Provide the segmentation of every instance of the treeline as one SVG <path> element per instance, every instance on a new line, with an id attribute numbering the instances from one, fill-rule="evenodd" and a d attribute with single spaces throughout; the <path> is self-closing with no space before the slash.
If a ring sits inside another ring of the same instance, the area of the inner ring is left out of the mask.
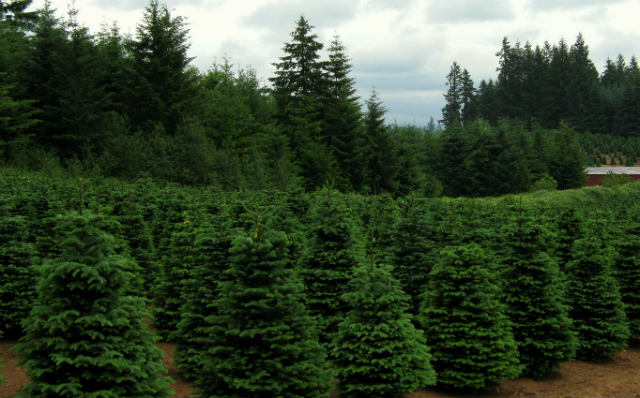
<path id="1" fill-rule="evenodd" d="M 18 350 L 32 380 L 25 392 L 34 396 L 50 390 L 69 397 L 101 392 L 102 396 L 125 396 L 135 390 L 146 396 L 167 396 L 166 381 L 144 319 L 147 307 L 153 310 L 153 332 L 176 344 L 175 359 L 182 374 L 197 386 L 202 396 L 323 396 L 330 390 L 346 396 L 405 394 L 435 384 L 444 388 L 487 390 L 501 381 L 523 375 L 541 378 L 572 358 L 601 361 L 635 341 L 640 332 L 638 196 L 637 184 L 481 199 L 430 199 L 415 195 L 395 200 L 389 195 L 364 196 L 327 189 L 308 194 L 298 190 L 221 193 L 218 189 L 154 183 L 150 180 L 60 179 L 3 168 L 0 183 L 0 324 L 6 336 L 27 336 Z"/>
<path id="2" fill-rule="evenodd" d="M 52 170 L 60 166 L 89 175 L 135 179 L 145 177 L 201 186 L 213 186 L 225 191 L 249 189 L 286 189 L 295 185 L 309 191 L 325 186 L 348 192 L 377 194 L 385 191 L 399 197 L 413 191 L 434 196 L 442 194 L 479 196 L 533 190 L 542 177 L 561 188 L 581 186 L 578 178 L 569 185 L 547 160 L 553 158 L 557 164 L 562 150 L 554 147 L 569 130 L 556 124 L 542 125 L 550 152 L 536 152 L 521 149 L 521 181 L 506 182 L 498 188 L 482 186 L 481 179 L 500 178 L 496 167 L 482 167 L 477 150 L 506 159 L 518 155 L 511 150 L 519 139 L 533 143 L 536 139 L 526 122 L 497 123 L 502 117 L 517 117 L 508 113 L 495 118 L 472 111 L 482 97 L 472 84 L 463 85 L 473 101 L 461 108 L 465 122 L 441 132 L 433 121 L 426 127 L 391 125 L 385 121 L 385 107 L 375 91 L 364 103 L 356 96 L 348 53 L 337 36 L 329 43 L 327 60 L 319 56 L 323 47 L 308 21 L 301 16 L 277 63 L 268 88 L 262 84 L 252 69 L 235 69 L 227 59 L 203 73 L 190 65 L 188 28 L 182 18 L 172 16 L 166 7 L 154 0 L 149 3 L 134 36 L 122 36 L 115 25 L 94 34 L 78 23 L 74 8 L 61 20 L 48 4 L 38 13 L 23 13 L 31 1 L 13 1 L 1 9 L 0 64 L 0 158 L 3 163 L 29 169 Z M 447 149 L 460 131 L 467 143 L 453 163 Z M 471 179 L 479 181 L 460 191 L 457 180 Z M 485 141 L 490 135 L 504 141 L 489 149 Z M 535 165 L 533 159 L 549 158 Z M 584 167 L 573 163 L 561 167 Z M 485 118 L 495 125 L 475 120 Z M 541 148 L 529 145 L 532 151 Z"/>
<path id="3" fill-rule="evenodd" d="M 601 75 L 589 57 L 589 48 L 580 34 L 573 45 L 569 46 L 563 38 L 556 46 L 546 42 L 542 46 L 516 42 L 514 46 L 504 37 L 498 56 L 498 77 L 494 80 L 482 81 L 476 88 L 468 71 L 454 62 L 447 77 L 448 91 L 445 96 L 446 104 L 443 110 L 443 122 L 445 126 L 468 123 L 478 119 L 488 120 L 494 126 L 502 119 L 522 120 L 529 128 L 556 129 L 564 122 L 580 133 L 608 134 L 627 137 L 640 135 L 640 115 L 638 111 L 640 103 L 640 69 L 635 56 L 627 63 L 623 55 L 619 55 L 616 61 L 608 60 Z"/>
<path id="4" fill-rule="evenodd" d="M 378 192 L 414 189 L 396 180 L 403 163 L 400 153 L 405 131 L 399 128 L 396 138 L 384 123 L 385 108 L 374 91 L 365 104 L 365 112 L 355 91 L 348 57 L 338 37 L 330 42 L 328 59 L 320 60 L 322 47 L 307 20 L 301 17 L 276 66 L 270 89 L 265 88 L 251 69 L 235 70 L 227 60 L 202 73 L 190 65 L 188 28 L 182 18 L 172 16 L 166 7 L 153 0 L 148 5 L 133 37 L 123 37 L 115 26 L 94 34 L 77 22 L 75 9 L 70 10 L 66 19 L 59 19 L 48 3 L 37 15 L 22 13 L 31 1 L 14 1 L 1 9 L 0 70 L 1 159 L 7 164 L 46 169 L 43 160 L 78 166 L 93 174 L 131 178 L 146 176 L 182 183 L 217 186 L 225 190 L 299 187 L 314 189 L 326 184 L 345 191 Z"/>

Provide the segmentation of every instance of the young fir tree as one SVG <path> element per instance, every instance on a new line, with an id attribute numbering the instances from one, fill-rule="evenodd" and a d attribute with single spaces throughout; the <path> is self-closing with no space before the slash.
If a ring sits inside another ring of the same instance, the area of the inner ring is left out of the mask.
<path id="1" fill-rule="evenodd" d="M 629 330 L 619 289 L 611 270 L 613 255 L 610 247 L 605 247 L 602 240 L 595 236 L 589 236 L 575 242 L 572 252 L 572 260 L 567 266 L 568 286 L 568 300 L 571 307 L 570 314 L 578 337 L 577 358 L 596 361 L 606 360 L 612 354 L 624 348 L 630 336 Z"/>
<path id="2" fill-rule="evenodd" d="M 34 252 L 33 244 L 28 241 L 28 232 L 26 218 L 22 216 L 12 215 L 13 206 L 5 205 L 0 199 L 0 332 L 7 331 L 12 335 L 20 335 L 20 325 L 23 319 L 27 316 L 32 305 L 35 295 L 34 285 L 35 277 L 32 267 Z"/>
<path id="3" fill-rule="evenodd" d="M 218 298 L 218 284 L 221 274 L 227 267 L 229 252 L 232 241 L 229 229 L 221 223 L 216 226 L 207 226 L 196 229 L 196 237 L 193 243 L 193 251 L 195 266 L 188 278 L 188 292 L 181 307 L 180 319 L 175 332 L 170 339 L 176 343 L 174 356 L 177 366 L 184 377 L 191 381 L 195 381 L 202 366 L 201 357 L 207 346 L 209 339 L 206 317 L 215 313 L 212 303 Z"/>
<path id="4" fill-rule="evenodd" d="M 495 269 L 492 258 L 478 244 L 472 243 L 460 246 L 449 246 L 440 251 L 440 261 L 435 265 L 430 274 L 419 319 L 432 352 L 432 364 L 436 372 L 439 385 L 450 388 L 481 390 L 491 388 L 502 380 L 518 377 L 521 370 L 518 361 L 517 347 L 511 331 L 511 324 L 505 313 L 505 308 L 499 299 L 499 287 L 493 282 L 494 278 L 490 270 Z"/>
<path id="5" fill-rule="evenodd" d="M 436 222 L 424 203 L 415 198 L 410 196 L 404 202 L 400 202 L 401 212 L 393 228 L 393 245 L 389 251 L 391 261 L 394 267 L 393 272 L 394 277 L 398 279 L 404 292 L 409 295 L 411 314 L 418 314 L 422 295 L 428 282 L 429 274 L 437 258 L 436 253 L 440 244 L 435 235 Z"/>
<path id="6" fill-rule="evenodd" d="M 170 392 L 167 386 L 169 379 L 162 374 L 166 371 L 160 361 L 163 353 L 153 345 L 155 340 L 144 319 L 148 316 L 143 298 L 125 295 L 131 277 L 125 259 L 115 254 L 112 247 L 114 239 L 99 228 L 103 221 L 100 216 L 71 214 L 58 219 L 57 231 L 61 234 L 60 244 L 61 253 L 57 258 L 49 260 L 41 267 L 37 289 L 38 296 L 30 314 L 23 324 L 25 335 L 19 349 L 21 356 L 19 364 L 26 367 L 30 382 L 24 389 L 25 395 L 43 397 L 166 397 Z"/>
<path id="7" fill-rule="evenodd" d="M 539 223 L 525 216 L 519 216 L 504 225 L 502 235 L 506 253 L 502 275 L 502 297 L 507 309 L 506 313 L 512 322 L 512 330 L 518 349 L 520 362 L 523 366 L 523 374 L 535 377 L 543 377 L 560 366 L 561 362 L 570 360 L 575 353 L 577 340 L 571 328 L 572 324 L 568 314 L 568 308 L 564 303 L 564 284 L 557 263 L 546 251 L 549 234 L 543 228 L 544 223 Z"/>
<path id="8" fill-rule="evenodd" d="M 230 251 L 229 267 L 224 273 L 220 285 L 219 298 L 213 302 L 213 312 L 206 319 L 209 325 L 206 332 L 210 339 L 202 356 L 202 370 L 196 383 L 202 397 L 230 397 L 259 398 L 268 397 L 299 398 L 327 396 L 331 375 L 325 361 L 325 351 L 319 343 L 314 321 L 307 311 L 303 301 L 303 286 L 294 276 L 289 257 L 287 239 L 283 233 L 267 233 L 257 230 L 253 238 L 241 236 L 236 238 Z"/>
<path id="9" fill-rule="evenodd" d="M 157 333 L 163 340 L 169 340 L 171 336 L 176 330 L 181 314 L 181 308 L 184 298 L 190 293 L 186 291 L 188 278 L 196 267 L 196 255 L 194 247 L 196 236 L 195 228 L 191 222 L 185 222 L 180 229 L 172 235 L 171 242 L 168 255 L 164 257 L 162 271 L 154 288 L 154 325 Z"/>
<path id="10" fill-rule="evenodd" d="M 398 282 L 391 274 L 391 266 L 372 264 L 357 267 L 351 280 L 348 292 L 342 296 L 350 308 L 345 318 L 338 326 L 338 330 L 333 341 L 333 363 L 337 370 L 340 396 L 360 398 L 375 397 L 398 397 L 429 385 L 435 384 L 436 375 L 430 363 L 430 356 L 422 331 L 415 328 L 407 311 L 407 299 Z"/>
<path id="11" fill-rule="evenodd" d="M 635 216 L 625 224 L 623 232 L 617 240 L 616 248 L 618 255 L 614 267 L 614 273 L 624 305 L 627 321 L 629 325 L 631 337 L 636 341 L 640 336 L 640 220 Z"/>
<path id="12" fill-rule="evenodd" d="M 318 325 L 321 332 L 320 338 L 322 342 L 328 342 L 347 310 L 346 302 L 341 297 L 346 291 L 347 285 L 352 275 L 353 268 L 358 265 L 363 256 L 362 248 L 358 239 L 355 224 L 350 215 L 342 197 L 339 193 L 330 191 L 323 191 L 316 196 L 316 201 L 310 210 L 309 243 L 301 261 L 301 272 L 306 290 L 306 302 L 312 315 L 317 317 Z"/>
<path id="13" fill-rule="evenodd" d="M 122 225 L 122 235 L 126 239 L 130 253 L 140 267 L 144 286 L 146 293 L 153 286 L 160 273 L 161 268 L 158 262 L 155 258 L 155 249 L 150 229 L 148 224 L 144 219 L 142 205 L 137 202 L 136 194 L 130 191 L 126 192 L 111 192 L 110 199 L 109 197 L 111 208 L 110 214 Z"/>
<path id="14" fill-rule="evenodd" d="M 581 215 L 577 212 L 575 207 L 571 207 L 564 210 L 559 214 L 555 224 L 556 230 L 556 256 L 557 256 L 560 269 L 564 271 L 567 267 L 572 258 L 573 243 L 578 240 L 584 237 L 585 232 L 584 221 Z"/>

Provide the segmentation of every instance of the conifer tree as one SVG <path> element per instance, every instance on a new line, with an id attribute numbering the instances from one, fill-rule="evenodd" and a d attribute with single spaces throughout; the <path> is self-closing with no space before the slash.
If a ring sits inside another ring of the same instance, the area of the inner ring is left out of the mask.
<path id="1" fill-rule="evenodd" d="M 216 314 L 212 304 L 218 297 L 219 290 L 218 285 L 222 274 L 226 269 L 232 240 L 229 227 L 228 229 L 221 221 L 216 227 L 207 225 L 196 229 L 196 235 L 193 245 L 193 251 L 195 266 L 188 276 L 187 286 L 180 312 L 180 320 L 177 326 L 177 330 L 171 335 L 171 340 L 176 342 L 174 356 L 177 366 L 184 377 L 191 381 L 195 381 L 203 364 L 201 359 L 202 353 L 206 350 L 209 339 L 206 319 L 209 315 Z"/>
<path id="2" fill-rule="evenodd" d="M 317 317 L 318 325 L 321 332 L 320 338 L 323 343 L 331 340 L 331 334 L 335 333 L 337 325 L 345 315 L 347 307 L 341 295 L 345 292 L 353 270 L 362 260 L 364 254 L 356 227 L 340 194 L 334 191 L 327 190 L 318 194 L 315 202 L 309 212 L 309 227 L 307 248 L 301 261 L 301 273 L 306 290 L 306 302 L 311 314 Z"/>
<path id="3" fill-rule="evenodd" d="M 447 76 L 447 81 L 448 91 L 444 95 L 446 103 L 442 110 L 443 118 L 442 122 L 447 130 L 462 124 L 462 120 L 461 115 L 463 107 L 463 90 L 464 88 L 462 72 L 460 66 L 454 61 Z"/>
<path id="4" fill-rule="evenodd" d="M 567 266 L 568 284 L 568 300 L 571 307 L 570 314 L 578 337 L 577 356 L 580 359 L 599 361 L 605 360 L 618 351 L 626 347 L 630 334 L 619 289 L 611 269 L 613 257 L 610 247 L 605 247 L 601 239 L 592 235 L 576 241 L 572 250 L 572 259 Z"/>
<path id="5" fill-rule="evenodd" d="M 558 216 L 555 223 L 556 233 L 556 248 L 559 266 L 562 271 L 566 271 L 567 266 L 572 259 L 573 242 L 585 237 L 585 231 L 584 220 L 581 214 L 578 213 L 575 207 L 569 207 L 569 208 L 562 210 Z"/>
<path id="6" fill-rule="evenodd" d="M 37 288 L 38 296 L 29 316 L 23 324 L 25 331 L 24 343 L 19 346 L 21 357 L 19 364 L 26 367 L 30 381 L 24 390 L 28 396 L 49 397 L 166 397 L 170 392 L 167 386 L 169 379 L 161 374 L 166 372 L 160 360 L 163 353 L 153 345 L 155 340 L 144 320 L 148 315 L 143 298 L 125 295 L 131 277 L 123 258 L 113 253 L 113 237 L 100 230 L 101 216 L 71 214 L 58 219 L 57 230 L 60 235 L 61 255 L 45 263 L 40 270 Z"/>
<path id="7" fill-rule="evenodd" d="M 159 336 L 164 340 L 168 340 L 176 330 L 180 317 L 180 310 L 186 296 L 190 293 L 186 291 L 188 278 L 196 266 L 196 255 L 194 247 L 196 236 L 195 227 L 189 222 L 183 224 L 181 229 L 172 235 L 168 255 L 164 257 L 161 273 L 154 288 L 154 326 Z"/>
<path id="8" fill-rule="evenodd" d="M 517 347 L 512 334 L 510 322 L 505 314 L 505 308 L 499 299 L 499 287 L 493 282 L 494 278 L 491 270 L 496 269 L 493 259 L 478 244 L 472 243 L 460 246 L 449 246 L 440 251 L 440 260 L 434 267 L 429 276 L 429 283 L 424 294 L 424 302 L 419 318 L 432 354 L 432 365 L 436 371 L 438 384 L 444 387 L 464 389 L 482 390 L 494 387 L 501 380 L 517 377 L 521 370 L 518 364 Z"/>
<path id="9" fill-rule="evenodd" d="M 399 160 L 397 154 L 397 148 L 389 131 L 385 125 L 385 120 L 384 116 L 387 111 L 379 98 L 375 88 L 366 102 L 367 110 L 364 119 L 366 137 L 365 152 L 365 161 L 367 165 L 366 184 L 369 188 L 369 192 L 375 195 L 384 192 L 395 193 L 397 189 L 397 183 L 396 178 L 399 171 Z"/>
<path id="10" fill-rule="evenodd" d="M 561 362 L 569 361 L 574 356 L 577 341 L 571 329 L 571 321 L 568 316 L 568 308 L 564 303 L 564 279 L 561 274 L 556 261 L 546 252 L 550 235 L 543 228 L 544 222 L 535 222 L 524 214 L 513 219 L 503 227 L 503 244 L 506 248 L 502 279 L 503 301 L 506 305 L 506 313 L 512 322 L 512 330 L 518 349 L 520 362 L 523 367 L 523 374 L 535 377 L 542 377 L 559 367 Z"/>
<path id="11" fill-rule="evenodd" d="M 229 268 L 224 272 L 220 286 L 219 298 L 213 302 L 214 312 L 207 317 L 209 340 L 205 351 L 202 355 L 202 371 L 196 383 L 201 396 L 209 398 L 218 397 L 236 397 L 255 398 L 272 397 L 295 398 L 319 397 L 327 395 L 331 375 L 325 360 L 326 353 L 319 343 L 313 318 L 309 315 L 303 302 L 303 286 L 294 276 L 287 248 L 288 244 L 284 233 L 257 231 L 252 238 L 241 236 L 234 239 L 230 253 Z"/>
<path id="12" fill-rule="evenodd" d="M 32 267 L 35 252 L 32 243 L 28 242 L 28 236 L 27 223 L 24 216 L 18 216 L 5 213 L 4 205 L 0 200 L 0 332 L 8 330 L 10 334 L 19 335 L 21 330 L 20 326 L 22 321 L 27 316 L 32 305 L 35 295 L 34 285 L 35 277 Z"/>
<path id="13" fill-rule="evenodd" d="M 298 20 L 295 30 L 291 33 L 292 41 L 284 45 L 283 49 L 285 53 L 280 59 L 279 63 L 273 64 L 276 68 L 275 76 L 270 79 L 274 87 L 274 95 L 277 107 L 276 119 L 288 138 L 290 147 L 307 188 L 316 188 L 327 182 L 332 174 L 333 160 L 327 146 L 321 140 L 323 129 L 323 104 L 327 91 L 327 77 L 324 71 L 325 63 L 319 59 L 323 45 L 317 41 L 317 35 L 312 32 L 313 27 L 302 15 Z"/>
<path id="14" fill-rule="evenodd" d="M 325 65 L 328 77 L 328 86 L 326 102 L 324 106 L 324 139 L 331 153 L 337 164 L 339 181 L 336 181 L 343 190 L 352 191 L 361 191 L 364 183 L 365 166 L 361 149 L 364 142 L 364 137 L 361 120 L 361 113 L 359 99 L 355 94 L 355 80 L 349 76 L 351 69 L 350 61 L 345 52 L 345 48 L 336 35 L 329 48 L 329 60 Z"/>
<path id="15" fill-rule="evenodd" d="M 436 222 L 428 210 L 426 204 L 417 198 L 410 196 L 403 202 L 399 202 L 401 211 L 393 228 L 393 244 L 387 256 L 393 265 L 393 275 L 399 281 L 403 291 L 409 296 L 410 307 L 409 312 L 417 315 L 422 300 L 421 296 L 428 282 L 429 273 L 437 259 L 437 254 L 440 244 L 435 235 Z"/>
<path id="16" fill-rule="evenodd" d="M 623 232 L 618 238 L 615 246 L 618 254 L 614 266 L 614 272 L 624 306 L 631 337 L 634 341 L 640 338 L 640 221 L 635 214 L 631 219 L 626 222 L 623 228 Z"/>
<path id="17" fill-rule="evenodd" d="M 357 267 L 350 282 L 349 291 L 342 296 L 350 308 L 345 318 L 338 326 L 338 330 L 333 341 L 333 363 L 337 370 L 340 396 L 361 398 L 374 397 L 395 397 L 414 392 L 418 388 L 434 384 L 436 376 L 430 362 L 430 355 L 421 330 L 415 329 L 408 311 L 407 299 L 398 282 L 391 275 L 392 266 L 372 264 Z"/>
<path id="18" fill-rule="evenodd" d="M 165 4 L 161 6 L 157 0 L 150 0 L 145 10 L 142 23 L 137 26 L 136 38 L 128 43 L 128 48 L 134 58 L 134 72 L 133 79 L 137 89 L 129 91 L 129 116 L 134 128 L 148 128 L 150 123 L 159 123 L 167 134 L 174 134 L 178 125 L 187 112 L 189 101 L 194 93 L 194 79 L 188 68 L 191 59 L 187 55 L 189 47 L 188 39 L 189 31 L 182 17 L 173 17 Z"/>

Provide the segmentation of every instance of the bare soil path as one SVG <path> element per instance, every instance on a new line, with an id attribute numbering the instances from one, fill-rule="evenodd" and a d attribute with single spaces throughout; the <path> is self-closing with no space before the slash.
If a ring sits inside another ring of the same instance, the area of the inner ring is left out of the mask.
<path id="1" fill-rule="evenodd" d="M 503 382 L 496 391 L 485 395 L 469 395 L 469 397 L 534 398 L 640 398 L 640 348 L 634 348 L 616 354 L 611 362 L 603 363 L 571 362 L 565 363 L 559 371 L 541 381 L 523 378 Z M 21 387 L 27 383 L 28 379 L 22 368 L 16 368 L 17 354 L 10 349 L 15 345 L 16 341 L 0 341 L 0 358 L 2 358 L 0 373 L 4 375 L 4 381 L 0 386 L 0 398 L 10 398 L 15 396 Z M 175 398 L 195 397 L 194 389 L 180 377 L 172 361 L 173 345 L 165 343 L 157 345 L 165 352 L 165 362 L 169 370 L 169 375 L 175 382 L 170 386 L 176 393 Z M 447 398 L 464 396 L 459 393 L 454 394 L 430 390 L 416 392 L 406 398 Z"/>

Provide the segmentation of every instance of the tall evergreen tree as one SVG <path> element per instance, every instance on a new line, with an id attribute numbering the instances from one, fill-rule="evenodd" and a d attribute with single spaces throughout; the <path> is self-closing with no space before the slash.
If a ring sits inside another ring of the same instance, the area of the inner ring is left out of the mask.
<path id="1" fill-rule="evenodd" d="M 350 60 L 345 53 L 345 49 L 338 36 L 335 36 L 329 48 L 329 60 L 325 66 L 327 72 L 328 82 L 327 98 L 324 107 L 325 122 L 324 127 L 324 141 L 336 162 L 338 179 L 337 184 L 343 189 L 361 191 L 364 183 L 365 165 L 361 149 L 364 143 L 359 97 L 355 96 L 355 80 L 349 76 L 351 72 Z"/>
<path id="2" fill-rule="evenodd" d="M 418 388 L 434 384 L 436 376 L 430 364 L 430 355 L 421 331 L 415 328 L 407 311 L 407 299 L 398 282 L 391 275 L 392 266 L 371 264 L 357 267 L 351 280 L 349 291 L 343 296 L 350 308 L 345 318 L 338 326 L 338 330 L 333 342 L 333 362 L 337 369 L 340 396 L 365 398 L 374 396 L 393 397 L 413 392 Z"/>
<path id="3" fill-rule="evenodd" d="M 275 76 L 271 78 L 277 108 L 276 117 L 287 138 L 297 164 L 308 188 L 317 188 L 329 180 L 332 174 L 333 161 L 328 148 L 321 138 L 324 130 L 323 115 L 323 101 L 326 97 L 328 81 L 324 69 L 326 64 L 320 60 L 320 52 L 324 46 L 317 40 L 317 35 L 312 32 L 313 27 L 302 15 L 297 22 L 296 29 L 291 33 L 292 41 L 284 45 L 283 49 L 285 53 L 275 65 Z"/>
<path id="4" fill-rule="evenodd" d="M 207 318 L 210 341 L 202 357 L 202 371 L 196 384 L 202 397 L 225 397 L 234 396 L 250 398 L 268 397 L 301 398 L 327 396 L 331 374 L 325 361 L 325 351 L 319 343 L 315 324 L 303 302 L 303 287 L 293 274 L 285 236 L 281 233 L 264 233 L 260 230 L 253 238 L 243 237 L 236 238 L 230 251 L 229 268 L 224 272 L 218 299 L 212 302 L 216 312 Z"/>
<path id="5" fill-rule="evenodd" d="M 443 119 L 442 122 L 446 130 L 462 124 L 462 120 L 461 113 L 463 109 L 465 89 L 463 79 L 463 73 L 459 65 L 454 61 L 447 76 L 447 80 L 446 84 L 448 87 L 447 93 L 444 94 L 445 100 L 445 105 L 442 110 Z"/>
<path id="6" fill-rule="evenodd" d="M 482 390 L 494 387 L 501 380 L 517 377 L 521 370 L 518 364 L 517 347 L 512 335 L 510 322 L 505 314 L 505 308 L 499 299 L 499 288 L 493 281 L 492 269 L 497 269 L 492 258 L 478 245 L 474 243 L 461 246 L 449 246 L 440 251 L 440 260 L 431 271 L 429 283 L 424 294 L 424 300 L 419 319 L 432 352 L 432 365 L 436 371 L 438 384 L 450 388 Z"/>
<path id="7" fill-rule="evenodd" d="M 163 353 L 153 345 L 155 339 L 143 319 L 148 316 L 143 298 L 125 295 L 131 277 L 124 259 L 114 254 L 112 237 L 101 230 L 102 220 L 99 216 L 71 214 L 58 219 L 58 231 L 61 235 L 61 254 L 42 266 L 37 287 L 38 296 L 29 316 L 23 323 L 25 330 L 24 343 L 18 347 L 21 354 L 20 365 L 26 367 L 30 381 L 24 390 L 27 395 L 42 397 L 165 397 L 169 394 L 168 379 L 161 374 L 166 371 L 160 361 Z"/>
<path id="8" fill-rule="evenodd" d="M 376 91 L 373 90 L 370 97 L 366 102 L 367 110 L 364 120 L 366 136 L 365 151 L 365 162 L 367 165 L 366 184 L 369 188 L 369 192 L 375 195 L 384 192 L 394 193 L 397 189 L 397 183 L 396 179 L 399 169 L 399 165 L 397 155 L 397 149 L 390 133 L 386 126 L 384 117 L 386 110 L 378 96 Z"/>
<path id="9" fill-rule="evenodd" d="M 465 69 L 464 69 L 461 76 L 462 94 L 462 103 L 460 111 L 460 119 L 463 125 L 467 125 L 477 119 L 476 92 L 473 81 L 469 72 Z"/>
<path id="10" fill-rule="evenodd" d="M 579 132 L 594 132 L 601 131 L 603 127 L 602 112 L 600 100 L 598 73 L 595 67 L 589 57 L 589 50 L 583 39 L 582 34 L 579 34 L 574 45 L 570 49 L 569 53 L 570 59 L 570 75 L 571 79 L 567 94 L 570 105 L 568 118 L 568 122 Z"/>
<path id="11" fill-rule="evenodd" d="M 189 110 L 189 101 L 194 93 L 194 85 L 193 74 L 188 68 L 191 59 L 186 55 L 190 46 L 188 42 L 189 32 L 182 17 L 173 17 L 165 5 L 160 5 L 157 0 L 150 0 L 144 14 L 142 23 L 137 26 L 136 37 L 127 44 L 134 61 L 134 90 L 129 91 L 128 111 L 133 127 L 150 129 L 150 124 L 159 124 L 167 134 L 174 134 L 178 126 Z"/>

